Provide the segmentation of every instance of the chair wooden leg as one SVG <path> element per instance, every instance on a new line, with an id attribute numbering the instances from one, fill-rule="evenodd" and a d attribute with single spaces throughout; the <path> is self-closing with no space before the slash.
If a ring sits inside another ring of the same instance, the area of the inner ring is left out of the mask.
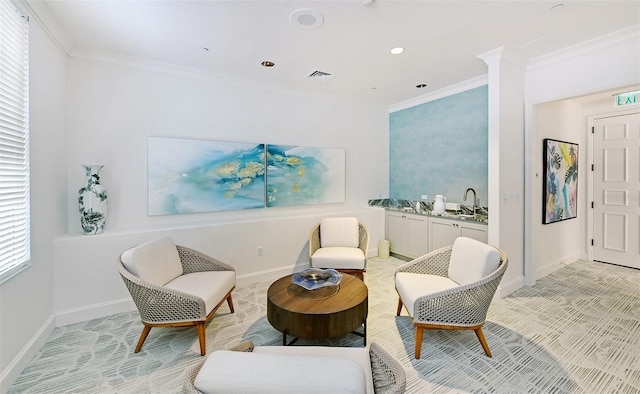
<path id="1" fill-rule="evenodd" d="M 474 330 L 485 352 L 488 357 L 492 357 L 492 355 L 489 349 L 488 343 L 487 343 L 485 338 L 481 327 Z"/>
<path id="2" fill-rule="evenodd" d="M 234 308 L 231 294 L 229 294 L 227 298 L 227 302 L 231 313 L 234 313 Z"/>
<path id="3" fill-rule="evenodd" d="M 138 353 L 141 349 L 141 348 L 147 337 L 152 327 L 148 325 L 145 324 L 142 332 L 138 342 L 135 348 L 134 353 Z"/>
<path id="4" fill-rule="evenodd" d="M 204 356 L 206 353 L 206 326 L 204 321 L 200 322 L 197 322 L 196 325 L 198 333 L 200 348 L 201 356 Z"/>
<path id="5" fill-rule="evenodd" d="M 400 316 L 402 310 L 403 304 L 402 300 L 399 296 L 397 310 L 396 316 Z"/>
<path id="6" fill-rule="evenodd" d="M 423 328 L 421 327 L 416 326 L 416 333 L 415 354 L 415 359 L 420 359 L 421 352 L 421 348 L 423 336 Z"/>

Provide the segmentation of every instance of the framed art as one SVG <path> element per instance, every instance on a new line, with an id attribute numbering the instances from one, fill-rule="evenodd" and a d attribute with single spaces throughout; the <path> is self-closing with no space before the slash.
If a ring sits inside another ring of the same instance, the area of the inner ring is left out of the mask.
<path id="1" fill-rule="evenodd" d="M 543 191 L 543 224 L 548 224 L 577 217 L 578 177 L 578 144 L 546 138 L 543 142 L 543 163 L 544 168 Z"/>
<path id="2" fill-rule="evenodd" d="M 244 209 L 265 207 L 265 145 L 258 143 L 211 141 L 212 140 L 148 137 L 148 215 L 162 215 Z"/>
<path id="3" fill-rule="evenodd" d="M 345 150 L 336 148 L 326 148 L 278 145 L 267 145 L 267 177 L 266 181 L 267 207 L 299 206 L 304 205 L 335 203 L 341 203 L 345 201 L 345 186 L 346 182 L 345 167 Z"/>

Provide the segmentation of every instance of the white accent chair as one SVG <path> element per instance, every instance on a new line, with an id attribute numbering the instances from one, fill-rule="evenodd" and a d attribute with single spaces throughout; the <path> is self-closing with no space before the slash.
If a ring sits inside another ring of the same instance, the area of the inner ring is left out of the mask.
<path id="1" fill-rule="evenodd" d="M 428 329 L 451 330 L 474 330 L 487 356 L 492 356 L 482 330 L 488 309 L 508 264 L 508 260 L 504 252 L 500 249 L 470 238 L 458 237 L 452 245 L 431 252 L 399 267 L 395 273 L 395 285 L 399 298 L 396 316 L 400 316 L 403 304 L 411 318 L 416 329 L 415 358 L 420 359 L 423 330 Z"/>
<path id="2" fill-rule="evenodd" d="M 121 254 L 117 264 L 119 272 L 126 285 L 140 314 L 144 327 L 134 352 L 139 352 L 152 327 L 172 327 L 197 326 L 201 355 L 206 355 L 206 342 L 205 337 L 206 325 L 221 305 L 226 301 L 232 314 L 234 310 L 231 294 L 236 284 L 236 273 L 233 267 L 194 250 L 181 246 L 175 245 L 171 238 L 166 237 L 145 243 L 127 250 Z"/>
<path id="3" fill-rule="evenodd" d="M 331 268 L 344 273 L 355 275 L 363 281 L 363 274 L 366 270 L 367 253 L 369 242 L 369 233 L 367 228 L 354 217 L 338 217 L 334 218 L 325 218 L 311 230 L 309 241 L 309 255 L 311 267 L 325 269 Z"/>

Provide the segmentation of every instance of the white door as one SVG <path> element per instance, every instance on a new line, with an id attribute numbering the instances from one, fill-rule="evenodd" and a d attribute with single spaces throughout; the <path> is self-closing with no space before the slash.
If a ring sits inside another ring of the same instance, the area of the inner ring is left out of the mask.
<path id="1" fill-rule="evenodd" d="M 640 113 L 598 119 L 594 120 L 593 151 L 594 166 L 593 173 L 593 224 L 594 228 L 593 251 L 593 259 L 601 261 L 640 269 Z"/>

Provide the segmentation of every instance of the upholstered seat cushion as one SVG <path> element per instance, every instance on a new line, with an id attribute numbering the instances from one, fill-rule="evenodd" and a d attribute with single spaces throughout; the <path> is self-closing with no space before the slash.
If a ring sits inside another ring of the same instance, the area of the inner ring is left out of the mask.
<path id="1" fill-rule="evenodd" d="M 421 297 L 454 288 L 459 287 L 459 284 L 448 278 L 442 276 L 414 273 L 402 272 L 398 272 L 395 278 L 396 289 L 402 300 L 408 312 L 412 317 L 415 316 L 414 305 L 417 299 Z"/>
<path id="2" fill-rule="evenodd" d="M 485 243 L 470 238 L 462 237 L 458 237 L 453 243 L 448 271 L 449 278 L 462 286 L 473 283 L 485 277 L 497 269 L 500 263 L 500 254 L 497 249 Z"/>
<path id="3" fill-rule="evenodd" d="M 325 218 L 320 221 L 320 244 L 321 248 L 330 247 L 346 247 L 357 248 L 359 245 L 359 223 L 357 218 L 353 217 L 339 217 L 335 218 Z"/>
<path id="4" fill-rule="evenodd" d="M 220 393 L 356 393 L 365 393 L 367 386 L 364 369 L 357 362 L 350 359 L 335 357 L 286 354 L 271 354 L 267 352 L 256 352 L 257 347 L 253 352 L 215 351 L 208 357 L 195 379 L 194 386 L 200 391 L 207 394 Z"/>
<path id="5" fill-rule="evenodd" d="M 255 353 L 263 353 L 302 356 L 310 356 L 346 359 L 354 361 L 358 363 L 364 372 L 366 380 L 366 385 L 367 393 L 374 394 L 374 388 L 369 350 L 366 346 L 361 348 L 341 347 L 313 346 L 256 346 L 253 351 Z"/>
<path id="6" fill-rule="evenodd" d="M 125 268 L 132 274 L 155 285 L 162 286 L 179 276 L 183 274 L 183 268 L 177 250 L 176 246 L 172 239 L 168 237 L 157 239 L 127 250 L 121 254 L 121 260 Z"/>
<path id="7" fill-rule="evenodd" d="M 363 251 L 360 249 L 352 247 L 322 247 L 315 251 L 311 258 L 311 263 L 312 267 L 319 268 L 348 269 L 365 269 L 365 263 L 366 259 Z"/>
<path id="8" fill-rule="evenodd" d="M 236 276 L 235 271 L 207 271 L 203 272 L 198 272 L 180 276 L 171 281 L 164 286 L 167 288 L 180 291 L 202 298 L 205 303 L 206 314 L 208 315 L 236 284 Z"/>

